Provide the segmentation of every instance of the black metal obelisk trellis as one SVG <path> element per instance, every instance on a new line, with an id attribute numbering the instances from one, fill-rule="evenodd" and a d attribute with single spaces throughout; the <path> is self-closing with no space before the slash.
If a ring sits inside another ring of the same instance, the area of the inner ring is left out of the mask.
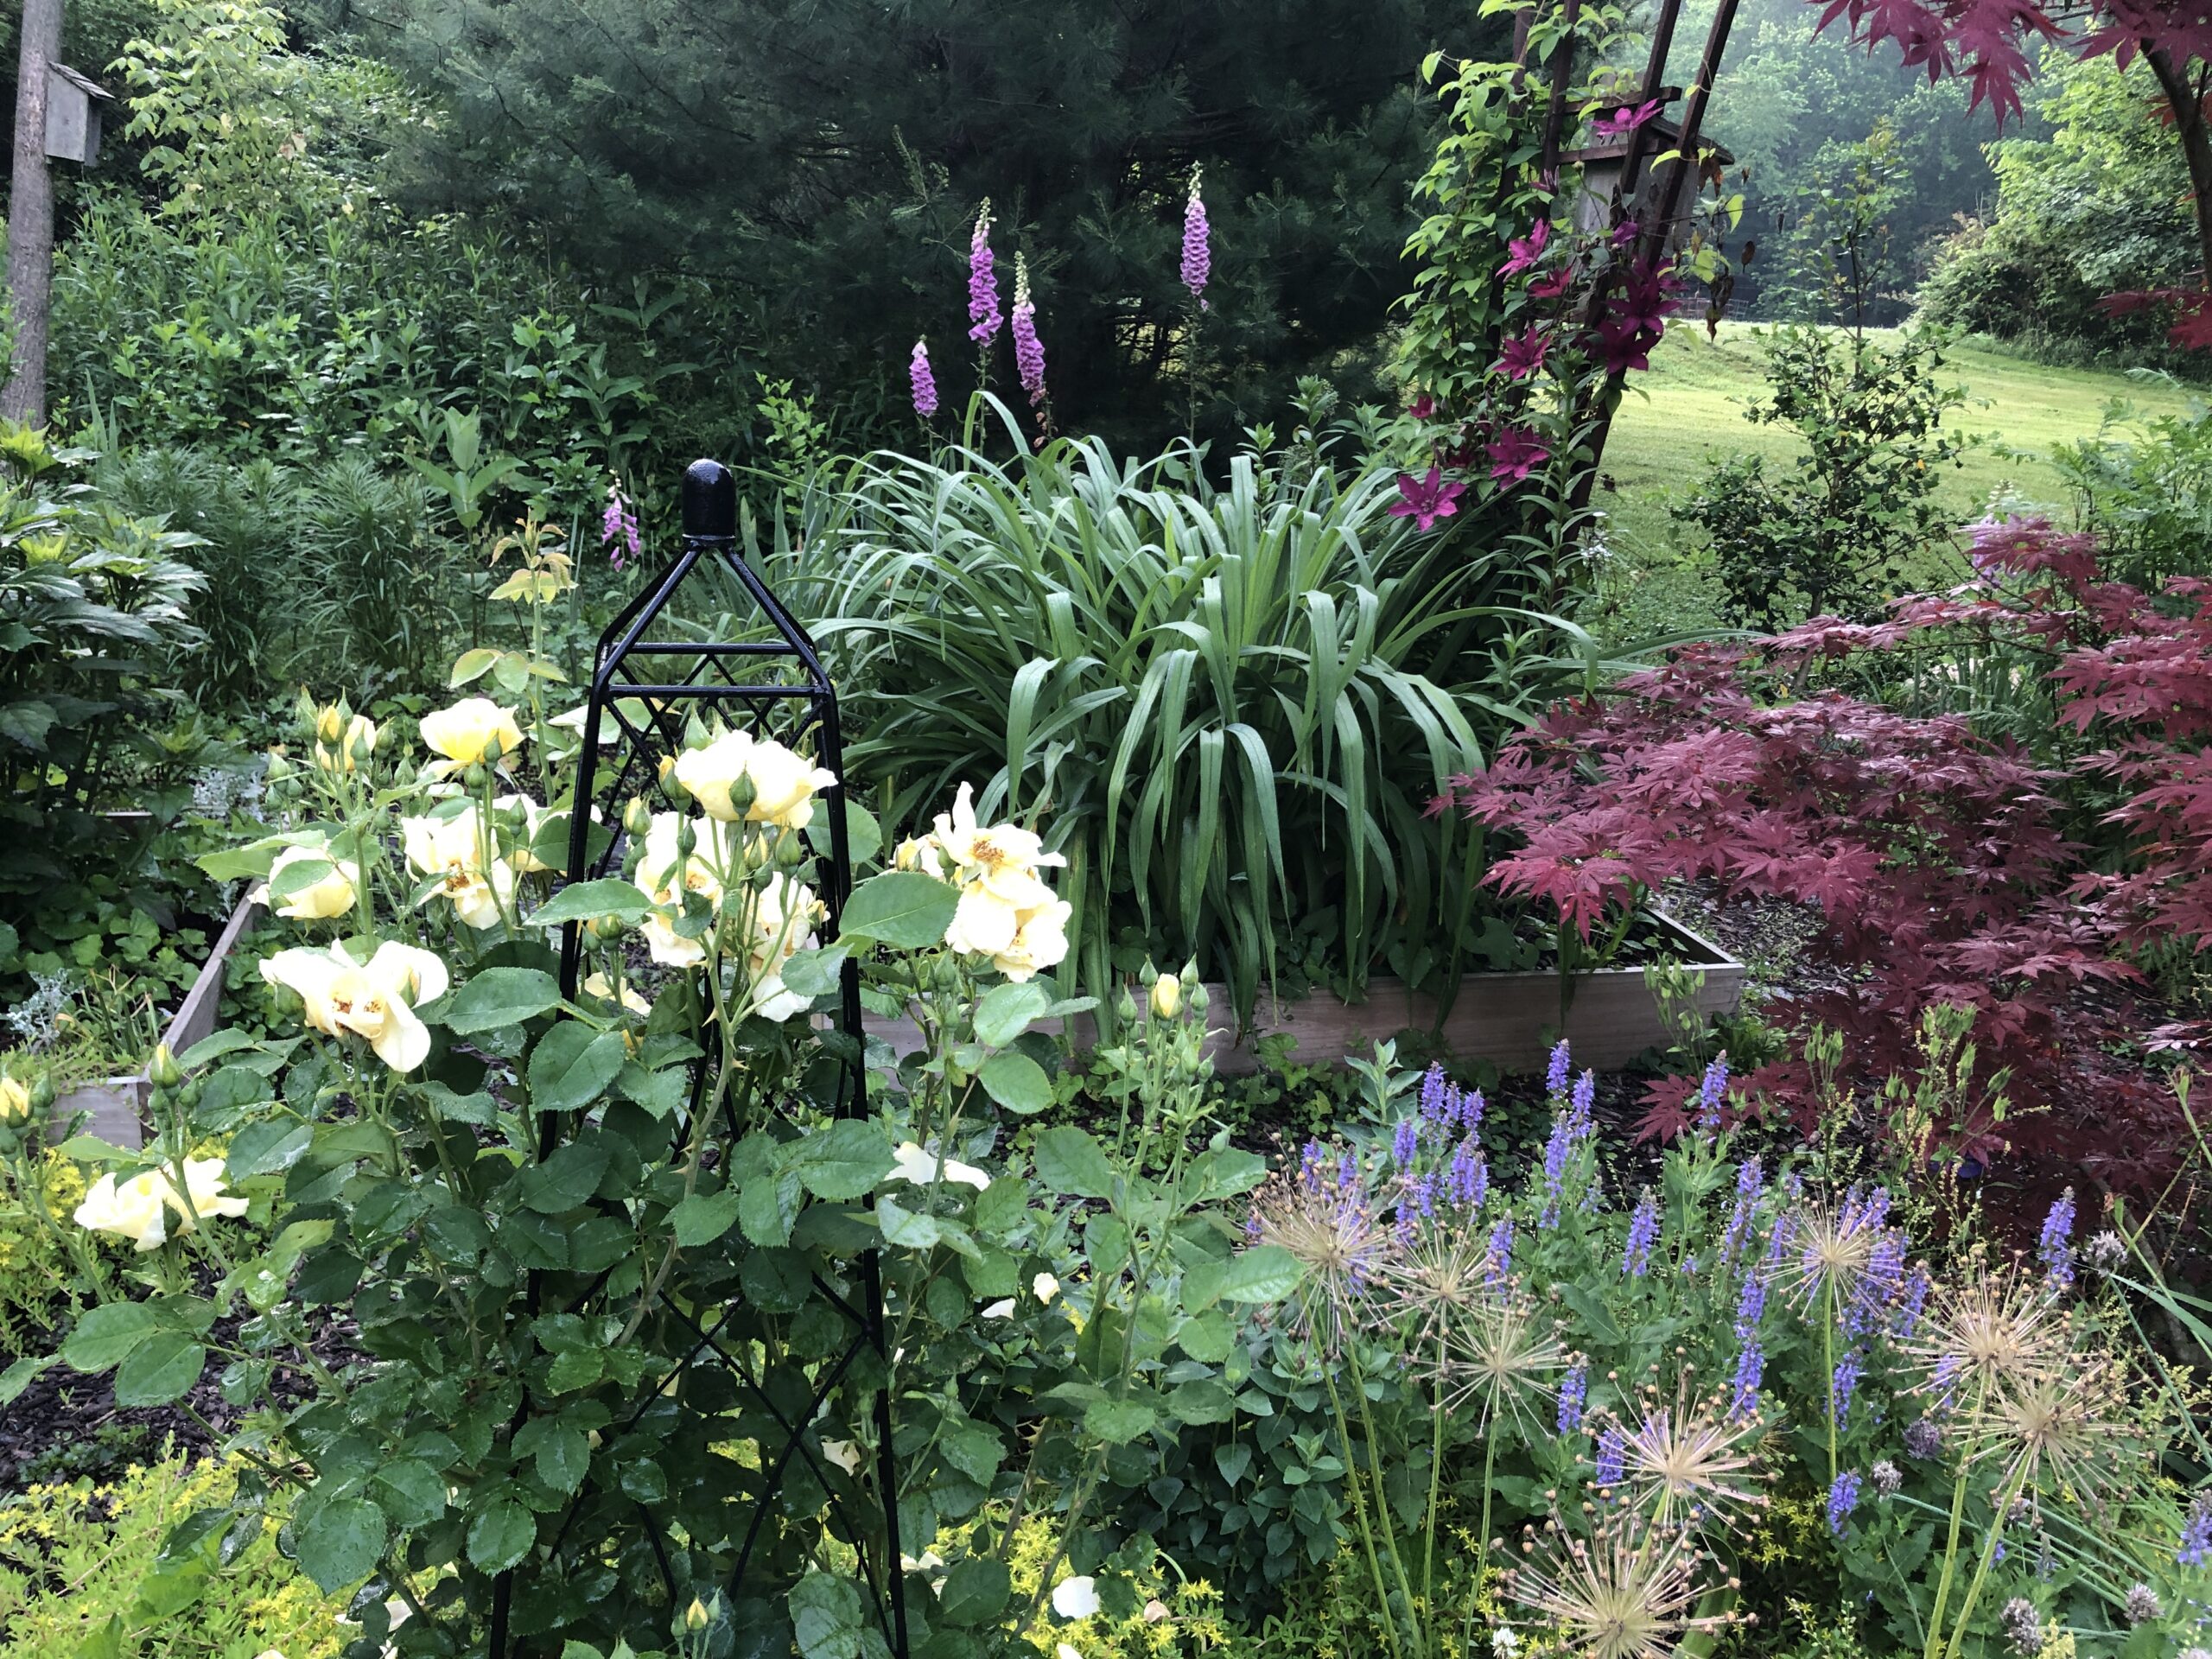
<path id="1" fill-rule="evenodd" d="M 842 757 L 836 695 L 810 638 L 737 551 L 735 480 L 720 462 L 700 460 L 683 476 L 680 552 L 613 620 L 598 641 L 584 713 L 566 879 L 574 883 L 620 868 L 623 838 L 594 834 L 594 824 L 620 827 L 624 802 L 654 790 L 663 763 L 682 749 L 690 719 L 710 712 L 726 724 L 802 751 L 842 778 Z M 807 1442 L 817 1414 L 863 1354 L 886 1355 L 880 1259 L 872 1249 L 858 1257 L 856 1294 L 817 1279 L 814 1287 L 849 1330 L 849 1340 L 804 1368 L 811 1398 L 793 1392 L 789 1372 L 771 1379 L 751 1338 L 728 1337 L 745 1303 L 734 1282 L 721 1308 L 662 1305 L 671 1328 L 681 1332 L 679 1377 L 653 1387 L 607 1438 L 637 1430 L 673 1384 L 693 1386 L 709 1371 L 707 1394 L 753 1411 L 772 1431 L 756 1437 L 760 1483 L 732 1529 L 742 1536 L 721 1587 L 739 1607 L 757 1546 L 795 1465 L 805 1466 L 825 1494 L 837 1535 L 853 1550 L 894 1659 L 908 1653 L 888 1393 L 877 1391 L 874 1408 L 879 1449 L 870 1512 L 855 1516 Z M 728 642 L 668 638 L 679 593 L 703 564 L 734 579 L 757 610 L 769 637 Z M 831 939 L 851 885 L 851 861 L 842 788 L 824 791 L 830 851 L 816 860 L 811 883 L 826 906 L 823 940 Z M 849 1040 L 836 1092 L 839 1116 L 863 1116 L 867 1103 L 857 964 L 844 963 L 837 1026 Z M 510 1571 L 495 1586 L 487 1651 L 492 1659 L 524 1659 L 533 1620 L 517 1615 L 528 1583 Z M 670 1538 L 650 1495 L 632 1497 L 673 1608 L 697 1591 L 676 1571 L 686 1541 Z M 528 1292 L 532 1317 L 588 1307 L 605 1289 L 606 1274 L 580 1284 L 533 1271 Z M 715 1098 L 709 1058 L 695 1063 L 687 1105 L 670 1120 L 671 1145 L 683 1144 Z M 580 1114 L 541 1113 L 537 1156 L 546 1160 L 582 1127 Z M 562 942 L 563 993 L 575 996 L 584 955 L 581 928 L 570 923 Z M 583 1497 L 555 1529 L 554 1560 L 584 1502 Z M 734 1144 L 745 1130 L 732 1117 L 708 1130 Z"/>

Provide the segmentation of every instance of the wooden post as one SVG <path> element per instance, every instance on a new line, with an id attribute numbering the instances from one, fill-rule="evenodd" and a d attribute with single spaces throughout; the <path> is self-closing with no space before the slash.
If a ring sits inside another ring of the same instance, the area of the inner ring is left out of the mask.
<path id="1" fill-rule="evenodd" d="M 36 426 L 45 423 L 46 378 L 54 241 L 54 210 L 46 143 L 49 68 L 60 57 L 63 0 L 23 0 L 10 207 L 8 276 L 12 348 L 8 380 L 0 390 L 0 416 Z"/>

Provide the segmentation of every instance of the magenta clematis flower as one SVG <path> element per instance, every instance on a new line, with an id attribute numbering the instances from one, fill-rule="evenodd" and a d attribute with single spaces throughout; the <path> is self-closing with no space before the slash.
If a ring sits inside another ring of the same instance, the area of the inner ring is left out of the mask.
<path id="1" fill-rule="evenodd" d="M 991 222 L 988 199 L 984 200 L 972 233 L 969 257 L 969 339 L 987 346 L 1003 324 L 995 284 L 995 257 L 988 241 Z"/>
<path id="2" fill-rule="evenodd" d="M 1505 481 L 1524 481 L 1533 469 L 1549 458 L 1549 450 L 1536 441 L 1534 434 L 1520 427 L 1504 428 L 1484 447 L 1491 464 L 1491 477 Z"/>
<path id="3" fill-rule="evenodd" d="M 1500 269 L 1500 275 L 1508 276 L 1532 269 L 1538 263 L 1549 239 L 1551 225 L 1547 219 L 1535 221 L 1527 237 L 1510 239 L 1508 246 L 1509 257 Z"/>
<path id="4" fill-rule="evenodd" d="M 1501 358 L 1492 368 L 1513 379 L 1521 379 L 1541 370 L 1551 344 L 1551 336 L 1537 327 L 1533 326 L 1522 334 L 1502 341 Z"/>
<path id="5" fill-rule="evenodd" d="M 1206 306 L 1202 294 L 1211 276 L 1210 225 L 1200 191 L 1201 170 L 1194 168 L 1186 200 L 1181 251 L 1180 280 L 1203 309 Z"/>
<path id="6" fill-rule="evenodd" d="M 1424 479 L 1416 479 L 1410 474 L 1401 475 L 1398 483 L 1402 499 L 1390 504 L 1388 511 L 1392 516 L 1414 518 L 1418 531 L 1428 531 L 1441 519 L 1456 514 L 1456 499 L 1464 493 L 1465 485 L 1459 480 L 1443 481 L 1440 469 L 1433 465 Z"/>
<path id="7" fill-rule="evenodd" d="M 1599 117 L 1593 124 L 1593 131 L 1600 139 L 1617 139 L 1626 136 L 1651 120 L 1658 112 L 1660 105 L 1656 99 L 1634 107 L 1624 105 Z"/>
<path id="8" fill-rule="evenodd" d="M 1436 407 L 1435 401 L 1430 394 L 1424 392 L 1416 396 L 1409 408 L 1409 414 L 1416 420 L 1427 421 L 1433 416 Z"/>
<path id="9" fill-rule="evenodd" d="M 1680 308 L 1680 302 L 1674 297 L 1675 276 L 1671 266 L 1643 264 L 1630 271 L 1616 296 L 1609 301 L 1608 316 L 1640 330 L 1656 332 L 1663 330 L 1665 320 Z"/>
<path id="10" fill-rule="evenodd" d="M 1576 268 L 1569 263 L 1530 281 L 1528 291 L 1531 297 L 1541 299 L 1554 299 L 1564 296 L 1572 285 Z"/>
<path id="11" fill-rule="evenodd" d="M 1624 374 L 1631 371 L 1649 371 L 1649 353 L 1662 339 L 1664 327 L 1642 327 L 1631 318 L 1612 317 L 1600 324 L 1594 335 L 1588 338 L 1588 343 L 1610 374 Z"/>
<path id="12" fill-rule="evenodd" d="M 925 418 L 934 415 L 939 407 L 938 392 L 924 340 L 918 340 L 910 359 L 910 377 L 913 402 L 917 414 Z"/>

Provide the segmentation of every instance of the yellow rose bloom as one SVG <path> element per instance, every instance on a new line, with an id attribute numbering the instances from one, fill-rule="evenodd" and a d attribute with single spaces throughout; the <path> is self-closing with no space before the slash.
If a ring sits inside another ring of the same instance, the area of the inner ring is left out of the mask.
<path id="1" fill-rule="evenodd" d="M 90 1188 L 73 1215 L 75 1224 L 86 1230 L 107 1233 L 130 1240 L 138 1252 L 149 1252 L 161 1247 L 168 1238 L 165 1198 L 166 1185 L 157 1171 L 147 1171 L 119 1185 L 113 1173 L 104 1173 Z"/>
<path id="2" fill-rule="evenodd" d="M 511 709 L 500 707 L 486 697 L 466 698 L 450 708 L 424 716 L 419 723 L 423 743 L 454 765 L 465 766 L 486 761 L 495 746 L 501 758 L 515 754 L 525 741 Z"/>
<path id="3" fill-rule="evenodd" d="M 435 953 L 387 940 L 366 963 L 359 963 L 340 945 L 326 950 L 294 950 L 279 952 L 262 963 L 264 978 L 301 995 L 307 1024 L 329 1035 L 355 1034 L 367 1039 L 378 1058 L 395 1071 L 411 1071 L 427 1058 L 430 1045 L 428 1031 L 412 1012 L 415 1006 L 443 996 L 451 981 L 447 968 Z"/>
<path id="4" fill-rule="evenodd" d="M 1154 1014 L 1162 1019 L 1173 1019 L 1179 1011 L 1182 998 L 1182 989 L 1179 979 L 1174 975 L 1163 973 L 1157 976 L 1150 992 L 1150 1005 Z"/>
<path id="5" fill-rule="evenodd" d="M 709 816 L 726 823 L 740 819 L 802 830 L 812 823 L 812 796 L 836 784 L 835 774 L 812 765 L 779 742 L 756 739 L 744 731 L 728 731 L 701 748 L 686 750 L 674 759 L 674 776 Z M 750 785 L 753 796 L 741 814 L 730 791 L 741 778 Z"/>
<path id="6" fill-rule="evenodd" d="M 0 1124 L 14 1124 L 28 1121 L 31 1112 L 29 1091 L 21 1081 L 11 1077 L 0 1077 Z"/>
<path id="7" fill-rule="evenodd" d="M 302 863 L 324 862 L 331 867 L 327 874 L 308 887 L 291 893 L 282 904 L 274 906 L 275 913 L 287 918 L 304 920 L 330 919 L 347 914 L 355 906 L 359 872 L 357 863 L 332 857 L 324 849 L 290 846 L 279 852 L 272 862 L 269 880 L 250 893 L 251 902 L 270 906 L 272 888 L 286 869 Z"/>

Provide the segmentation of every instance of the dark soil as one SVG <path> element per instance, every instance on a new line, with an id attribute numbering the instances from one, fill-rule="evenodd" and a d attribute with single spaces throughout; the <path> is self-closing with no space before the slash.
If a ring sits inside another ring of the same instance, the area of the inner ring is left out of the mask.
<path id="1" fill-rule="evenodd" d="M 199 1383 L 179 1402 L 155 1408 L 120 1408 L 114 1401 L 111 1374 L 86 1375 L 59 1363 L 45 1370 L 0 1415 L 0 1494 L 21 1491 L 30 1484 L 66 1482 L 84 1475 L 101 1480 L 133 1463 L 143 1463 L 168 1451 L 200 1457 L 213 1453 L 238 1426 L 243 1414 L 223 1399 L 217 1385 L 220 1364 L 210 1363 Z M 302 1374 L 280 1370 L 276 1390 L 284 1399 L 304 1401 L 312 1394 L 312 1384 Z M 327 1363 L 343 1363 L 350 1357 L 344 1331 L 334 1325 L 316 1348 Z M 212 1335 L 218 1344 L 234 1340 L 239 1321 L 233 1318 L 218 1322 Z"/>

